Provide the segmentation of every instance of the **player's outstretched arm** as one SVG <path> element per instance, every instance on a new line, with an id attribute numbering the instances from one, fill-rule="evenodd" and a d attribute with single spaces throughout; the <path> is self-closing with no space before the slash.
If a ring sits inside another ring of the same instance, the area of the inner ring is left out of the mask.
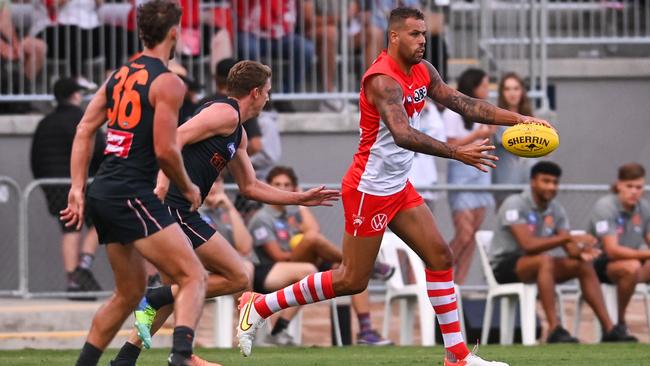
<path id="1" fill-rule="evenodd" d="M 96 132 L 103 124 L 106 120 L 106 102 L 107 102 L 105 90 L 106 82 L 99 89 L 89 104 L 82 118 L 77 127 L 72 147 L 71 158 L 71 169 L 70 173 L 71 181 L 71 188 L 69 192 L 67 208 L 60 212 L 61 220 L 65 222 L 68 227 L 75 226 L 79 230 L 83 222 L 84 208 L 84 193 L 87 180 L 88 169 L 94 148 Z"/>
<path id="2" fill-rule="evenodd" d="M 426 65 L 429 72 L 431 82 L 429 86 L 428 93 L 429 97 L 456 112 L 471 120 L 487 124 L 511 126 L 520 123 L 537 123 L 542 124 L 548 127 L 552 127 L 547 121 L 529 116 L 524 116 L 495 106 L 484 100 L 473 98 L 461 93 L 450 87 L 444 82 L 435 68 L 428 61 L 424 60 L 422 62 Z"/>
<path id="3" fill-rule="evenodd" d="M 201 198 L 199 188 L 192 183 L 184 167 L 181 153 L 176 140 L 178 119 L 178 115 L 185 93 L 185 85 L 178 77 L 170 73 L 166 73 L 159 76 L 152 84 L 150 97 L 154 110 L 154 122 L 153 131 L 154 149 L 160 168 L 164 173 L 179 189 L 192 205 L 190 210 L 196 210 L 200 205 Z"/>
<path id="4" fill-rule="evenodd" d="M 280 205 L 326 206 L 332 206 L 332 203 L 338 200 L 340 193 L 338 190 L 331 190 L 325 189 L 325 186 L 314 188 L 304 192 L 289 192 L 278 189 L 261 181 L 256 178 L 254 169 L 247 153 L 247 138 L 245 132 L 243 132 L 242 140 L 238 148 L 234 158 L 228 165 L 229 170 L 232 174 L 242 194 L 251 199 L 269 204 Z"/>
<path id="5" fill-rule="evenodd" d="M 384 75 L 376 75 L 367 81 L 364 88 L 368 100 L 377 108 L 382 120 L 390 131 L 396 144 L 403 148 L 420 153 L 458 160 L 466 164 L 473 166 L 482 171 L 487 171 L 487 167 L 496 167 L 491 161 L 497 159 L 495 156 L 483 153 L 494 149 L 494 146 L 487 145 L 488 139 L 484 140 L 479 143 L 473 143 L 468 145 L 456 146 L 439 141 L 413 128 L 409 124 L 408 117 L 403 105 L 403 94 L 401 86 L 393 79 Z"/>

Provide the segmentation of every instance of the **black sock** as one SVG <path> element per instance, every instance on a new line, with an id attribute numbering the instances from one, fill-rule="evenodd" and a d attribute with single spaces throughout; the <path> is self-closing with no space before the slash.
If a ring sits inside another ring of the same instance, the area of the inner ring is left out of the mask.
<path id="1" fill-rule="evenodd" d="M 94 255 L 90 253 L 81 253 L 79 259 L 79 264 L 78 266 L 83 269 L 89 270 L 91 267 L 94 260 Z"/>
<path id="2" fill-rule="evenodd" d="M 276 322 L 272 330 L 271 335 L 275 335 L 281 332 L 287 328 L 291 320 L 287 320 L 281 317 L 276 321 Z"/>
<path id="3" fill-rule="evenodd" d="M 194 336 L 194 332 L 191 328 L 184 326 L 178 326 L 174 328 L 173 336 L 173 340 L 172 353 L 176 353 L 184 356 L 188 358 L 192 355 L 192 347 Z"/>
<path id="4" fill-rule="evenodd" d="M 148 290 L 145 296 L 150 306 L 156 310 L 157 310 L 166 305 L 173 304 L 174 302 L 174 298 L 172 293 L 171 286 L 160 286 L 162 287 L 153 288 Z"/>
<path id="5" fill-rule="evenodd" d="M 103 352 L 103 351 L 99 349 L 91 344 L 87 342 L 85 342 L 82 349 L 75 366 L 96 366 Z"/>
<path id="6" fill-rule="evenodd" d="M 126 341 L 122 347 L 113 361 L 113 366 L 135 366 L 137 360 L 142 349 Z"/>

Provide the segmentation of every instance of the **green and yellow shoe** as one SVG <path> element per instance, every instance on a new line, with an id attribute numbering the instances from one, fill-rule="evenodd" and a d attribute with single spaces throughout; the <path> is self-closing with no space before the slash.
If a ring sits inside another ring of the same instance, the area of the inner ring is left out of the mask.
<path id="1" fill-rule="evenodd" d="M 144 296 L 138 306 L 134 312 L 135 320 L 135 327 L 137 331 L 138 336 L 143 343 L 143 345 L 146 349 L 150 349 L 152 340 L 150 330 L 155 317 L 157 311 L 152 307 L 148 303 Z"/>

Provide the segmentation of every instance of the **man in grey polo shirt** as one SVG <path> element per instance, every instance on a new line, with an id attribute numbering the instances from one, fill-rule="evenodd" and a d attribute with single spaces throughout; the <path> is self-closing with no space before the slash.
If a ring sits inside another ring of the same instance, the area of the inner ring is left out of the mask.
<path id="1" fill-rule="evenodd" d="M 578 278 L 584 298 L 594 311 L 605 331 L 601 341 L 624 341 L 624 335 L 618 328 L 614 327 L 607 313 L 597 277 L 591 262 L 598 253 L 594 246 L 596 242 L 595 238 L 589 234 L 579 235 L 571 235 L 568 217 L 563 207 L 554 199 L 557 194 L 561 169 L 557 164 L 543 160 L 532 167 L 530 177 L 530 189 L 508 197 L 498 211 L 496 231 L 488 254 L 496 280 L 501 283 L 522 282 L 538 284 L 539 295 L 549 326 L 548 343 L 571 342 L 579 342 L 559 324 L 555 308 L 556 298 L 555 289 L 556 283 Z M 550 256 L 547 251 L 560 247 L 568 254 L 565 258 Z"/>
<path id="2" fill-rule="evenodd" d="M 603 251 L 602 255 L 595 260 L 594 264 L 600 280 L 605 283 L 612 283 L 617 285 L 618 300 L 618 320 L 619 326 L 626 330 L 625 321 L 626 309 L 634 292 L 637 283 L 650 281 L 650 251 L 646 246 L 650 241 L 650 204 L 643 198 L 645 179 L 645 170 L 643 166 L 637 163 L 629 163 L 620 167 L 618 171 L 618 180 L 613 187 L 613 192 L 601 198 L 595 205 L 592 211 L 589 227 L 590 232 L 597 237 Z"/>
<path id="3" fill-rule="evenodd" d="M 321 233 L 318 221 L 308 208 L 282 205 L 264 205 L 253 217 L 248 226 L 253 236 L 254 248 L 260 262 L 255 268 L 253 289 L 258 292 L 267 293 L 277 290 L 301 279 L 317 271 L 317 267 L 339 265 L 342 260 L 342 251 Z M 370 319 L 370 304 L 368 291 L 351 296 L 352 305 L 357 315 L 360 331 L 357 337 L 357 343 L 378 346 L 392 344 L 389 340 L 383 338 L 373 329 Z M 291 167 L 275 166 L 267 176 L 267 183 L 276 188 L 294 192 L 299 188 L 296 174 Z M 285 330 L 288 324 L 299 308 L 295 307 L 283 310 L 266 342 L 285 346 L 294 342 Z M 377 263 L 372 278 L 388 279 L 395 269 L 385 264 Z"/>

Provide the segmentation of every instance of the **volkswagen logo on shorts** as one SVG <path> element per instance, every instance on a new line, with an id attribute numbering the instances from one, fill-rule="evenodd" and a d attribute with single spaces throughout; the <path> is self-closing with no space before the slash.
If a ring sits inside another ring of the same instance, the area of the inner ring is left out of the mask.
<path id="1" fill-rule="evenodd" d="M 374 216 L 371 221 L 371 226 L 373 230 L 378 231 L 379 231 L 385 228 L 388 222 L 386 214 L 381 213 Z"/>

